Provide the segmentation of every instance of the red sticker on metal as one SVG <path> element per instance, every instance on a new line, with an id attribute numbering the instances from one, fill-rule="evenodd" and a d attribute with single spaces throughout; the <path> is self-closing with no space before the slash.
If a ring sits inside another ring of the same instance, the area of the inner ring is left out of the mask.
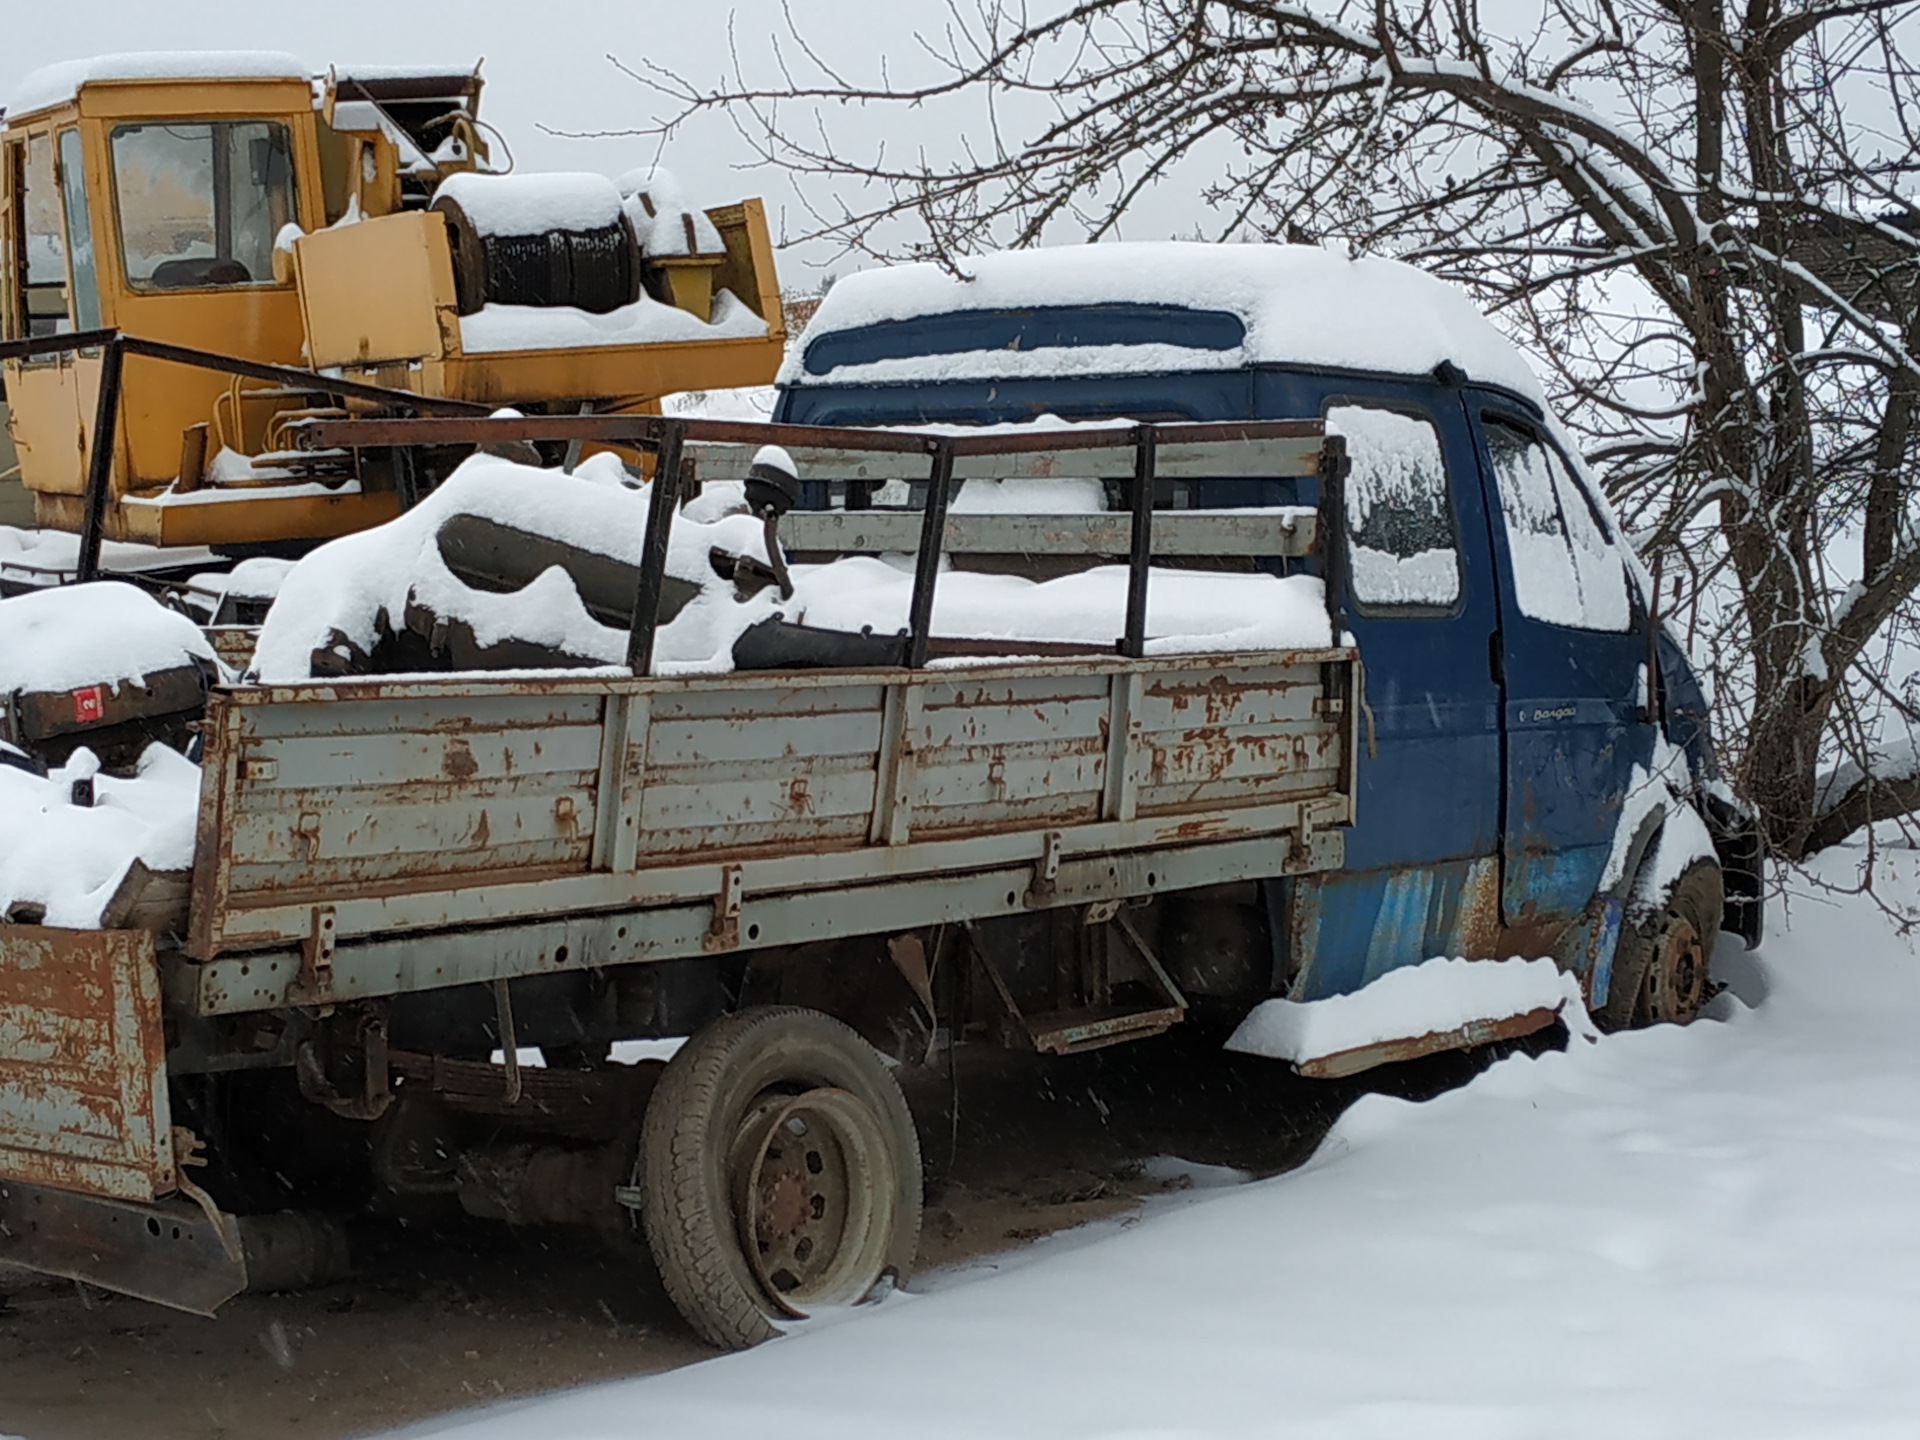
<path id="1" fill-rule="evenodd" d="M 96 685 L 75 690 L 71 692 L 76 723 L 91 723 L 99 721 L 103 715 L 103 694 L 101 686 Z"/>

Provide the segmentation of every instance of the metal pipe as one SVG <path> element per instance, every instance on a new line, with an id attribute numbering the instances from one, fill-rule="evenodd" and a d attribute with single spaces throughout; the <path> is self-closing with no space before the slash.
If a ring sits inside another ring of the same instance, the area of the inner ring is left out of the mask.
<path id="1" fill-rule="evenodd" d="M 944 535 L 952 478 L 954 447 L 952 438 L 943 438 L 938 443 L 933 456 L 923 517 L 909 620 L 908 667 L 914 669 L 924 668 L 928 655 L 933 603 L 939 565 L 944 549 Z"/>
<path id="2" fill-rule="evenodd" d="M 648 448 L 658 445 L 669 423 L 680 425 L 686 441 L 862 450 L 887 453 L 930 454 L 936 442 L 925 434 L 787 424 L 693 419 L 676 420 L 650 415 L 597 414 L 507 417 L 477 416 L 412 418 L 320 419 L 300 423 L 296 432 L 315 448 L 362 448 L 402 444 L 492 444 L 510 441 L 588 441 Z M 1038 448 L 1031 439 L 1024 448 Z"/>
<path id="3" fill-rule="evenodd" d="M 416 446 L 393 446 L 390 453 L 394 470 L 394 478 L 397 501 L 402 512 L 411 510 L 421 499 L 418 457 Z"/>
<path id="4" fill-rule="evenodd" d="M 127 335 L 122 342 L 130 353 L 196 368 L 208 369 L 252 379 L 273 382 L 339 398 L 357 398 L 452 416 L 484 416 L 490 412 L 486 404 L 427 396 L 412 392 L 326 376 L 314 371 L 241 359 Z"/>
<path id="5" fill-rule="evenodd" d="M 1136 466 L 1131 488 L 1132 521 L 1128 589 L 1123 650 L 1126 655 L 1136 659 L 1144 656 L 1148 581 L 1151 558 L 1151 534 L 1156 443 L 1156 426 L 1141 423 L 1136 429 Z"/>
<path id="6" fill-rule="evenodd" d="M 563 474 L 572 475 L 578 467 L 585 441 L 584 437 L 577 436 L 568 442 L 561 468 Z M 593 401 L 584 401 L 578 408 L 578 415 L 589 416 L 594 413 Z"/>
<path id="7" fill-rule="evenodd" d="M 674 511 L 678 505 L 685 421 L 664 421 L 650 497 L 646 534 L 628 644 L 627 663 L 635 676 L 650 674 L 665 576 L 665 565 Z"/>
<path id="8" fill-rule="evenodd" d="M 117 336 L 104 344 L 94 424 L 89 440 L 90 450 L 76 576 L 83 583 L 98 579 L 106 509 L 110 485 L 126 342 Z"/>
<path id="9" fill-rule="evenodd" d="M 29 359 L 44 355 L 63 353 L 102 346 L 120 334 L 116 329 L 103 328 L 95 330 L 37 337 L 19 341 L 0 342 L 0 361 Z"/>
<path id="10" fill-rule="evenodd" d="M 127 353 L 291 386 L 340 398 L 357 398 L 455 417 L 468 416 L 486 417 L 490 408 L 480 403 L 425 396 L 412 392 L 325 376 L 311 370 L 262 363 L 128 335 L 114 328 L 0 343 L 0 361 L 24 359 L 101 347 L 118 338 Z"/>
<path id="11" fill-rule="evenodd" d="M 493 988 L 499 1038 L 503 1053 L 505 1077 L 503 1097 L 506 1106 L 518 1105 L 522 1092 L 522 1078 L 519 1065 L 516 1027 L 510 992 L 510 982 L 506 977 L 494 980 Z"/>

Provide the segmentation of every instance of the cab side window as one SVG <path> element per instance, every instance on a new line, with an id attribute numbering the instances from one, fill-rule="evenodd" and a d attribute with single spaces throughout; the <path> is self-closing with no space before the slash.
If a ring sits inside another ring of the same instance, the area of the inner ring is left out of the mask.
<path id="1" fill-rule="evenodd" d="M 1624 632 L 1632 628 L 1627 570 L 1593 502 L 1574 478 L 1560 455 L 1529 429 L 1485 415 L 1481 421 L 1499 492 L 1512 566 L 1515 598 L 1522 615 L 1547 623 L 1599 631 Z"/>
<path id="2" fill-rule="evenodd" d="M 70 332 L 67 286 L 67 249 L 62 217 L 62 198 L 56 183 L 52 135 L 44 132 L 29 135 L 26 143 L 22 176 L 22 208 L 25 308 L 30 338 Z"/>
<path id="3" fill-rule="evenodd" d="M 1345 491 L 1350 595 L 1365 610 L 1449 611 L 1461 596 L 1460 561 L 1440 436 L 1432 421 L 1378 406 L 1336 403 L 1324 416 L 1327 432 L 1344 436 L 1351 465 Z"/>

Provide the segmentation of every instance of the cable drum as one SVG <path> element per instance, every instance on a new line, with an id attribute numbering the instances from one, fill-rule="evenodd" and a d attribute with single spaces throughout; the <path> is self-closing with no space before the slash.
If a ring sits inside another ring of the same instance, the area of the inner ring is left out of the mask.
<path id="1" fill-rule="evenodd" d="M 570 306 L 601 315 L 637 301 L 642 287 L 639 248 L 616 187 L 604 176 L 583 174 L 497 176 L 468 173 L 449 177 L 437 191 L 431 207 L 446 219 L 452 256 L 457 306 L 462 315 L 475 314 L 487 303 L 541 307 Z"/>

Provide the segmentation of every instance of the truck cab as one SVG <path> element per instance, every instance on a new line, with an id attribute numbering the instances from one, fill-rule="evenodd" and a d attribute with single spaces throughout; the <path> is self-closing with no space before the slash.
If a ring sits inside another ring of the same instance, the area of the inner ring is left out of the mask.
<path id="1" fill-rule="evenodd" d="M 1633 904 L 1636 875 L 1661 850 L 1699 844 L 1700 826 L 1672 818 L 1690 808 L 1710 830 L 1725 889 L 1727 927 L 1758 943 L 1758 848 L 1717 772 L 1702 690 L 1676 640 L 1659 624 L 1653 587 L 1522 357 L 1451 287 L 1393 261 L 1350 261 L 1314 247 L 1119 244 L 989 256 L 965 263 L 968 279 L 926 265 L 847 278 L 831 289 L 782 372 L 776 420 L 816 425 L 1045 424 L 1102 419 L 1214 421 L 1316 418 L 1347 440 L 1346 500 L 1344 618 L 1365 662 L 1365 744 L 1358 757 L 1357 812 L 1341 870 L 1263 884 L 1271 975 L 1186 975 L 1188 987 L 1316 1000 L 1352 992 L 1390 970 L 1431 957 L 1551 956 L 1580 977 L 1596 1012 L 1606 1007 L 1619 928 Z M 1317 478 L 1269 481 L 1261 494 L 1204 481 L 1159 488 L 1156 506 L 1201 509 L 1317 503 Z"/>

